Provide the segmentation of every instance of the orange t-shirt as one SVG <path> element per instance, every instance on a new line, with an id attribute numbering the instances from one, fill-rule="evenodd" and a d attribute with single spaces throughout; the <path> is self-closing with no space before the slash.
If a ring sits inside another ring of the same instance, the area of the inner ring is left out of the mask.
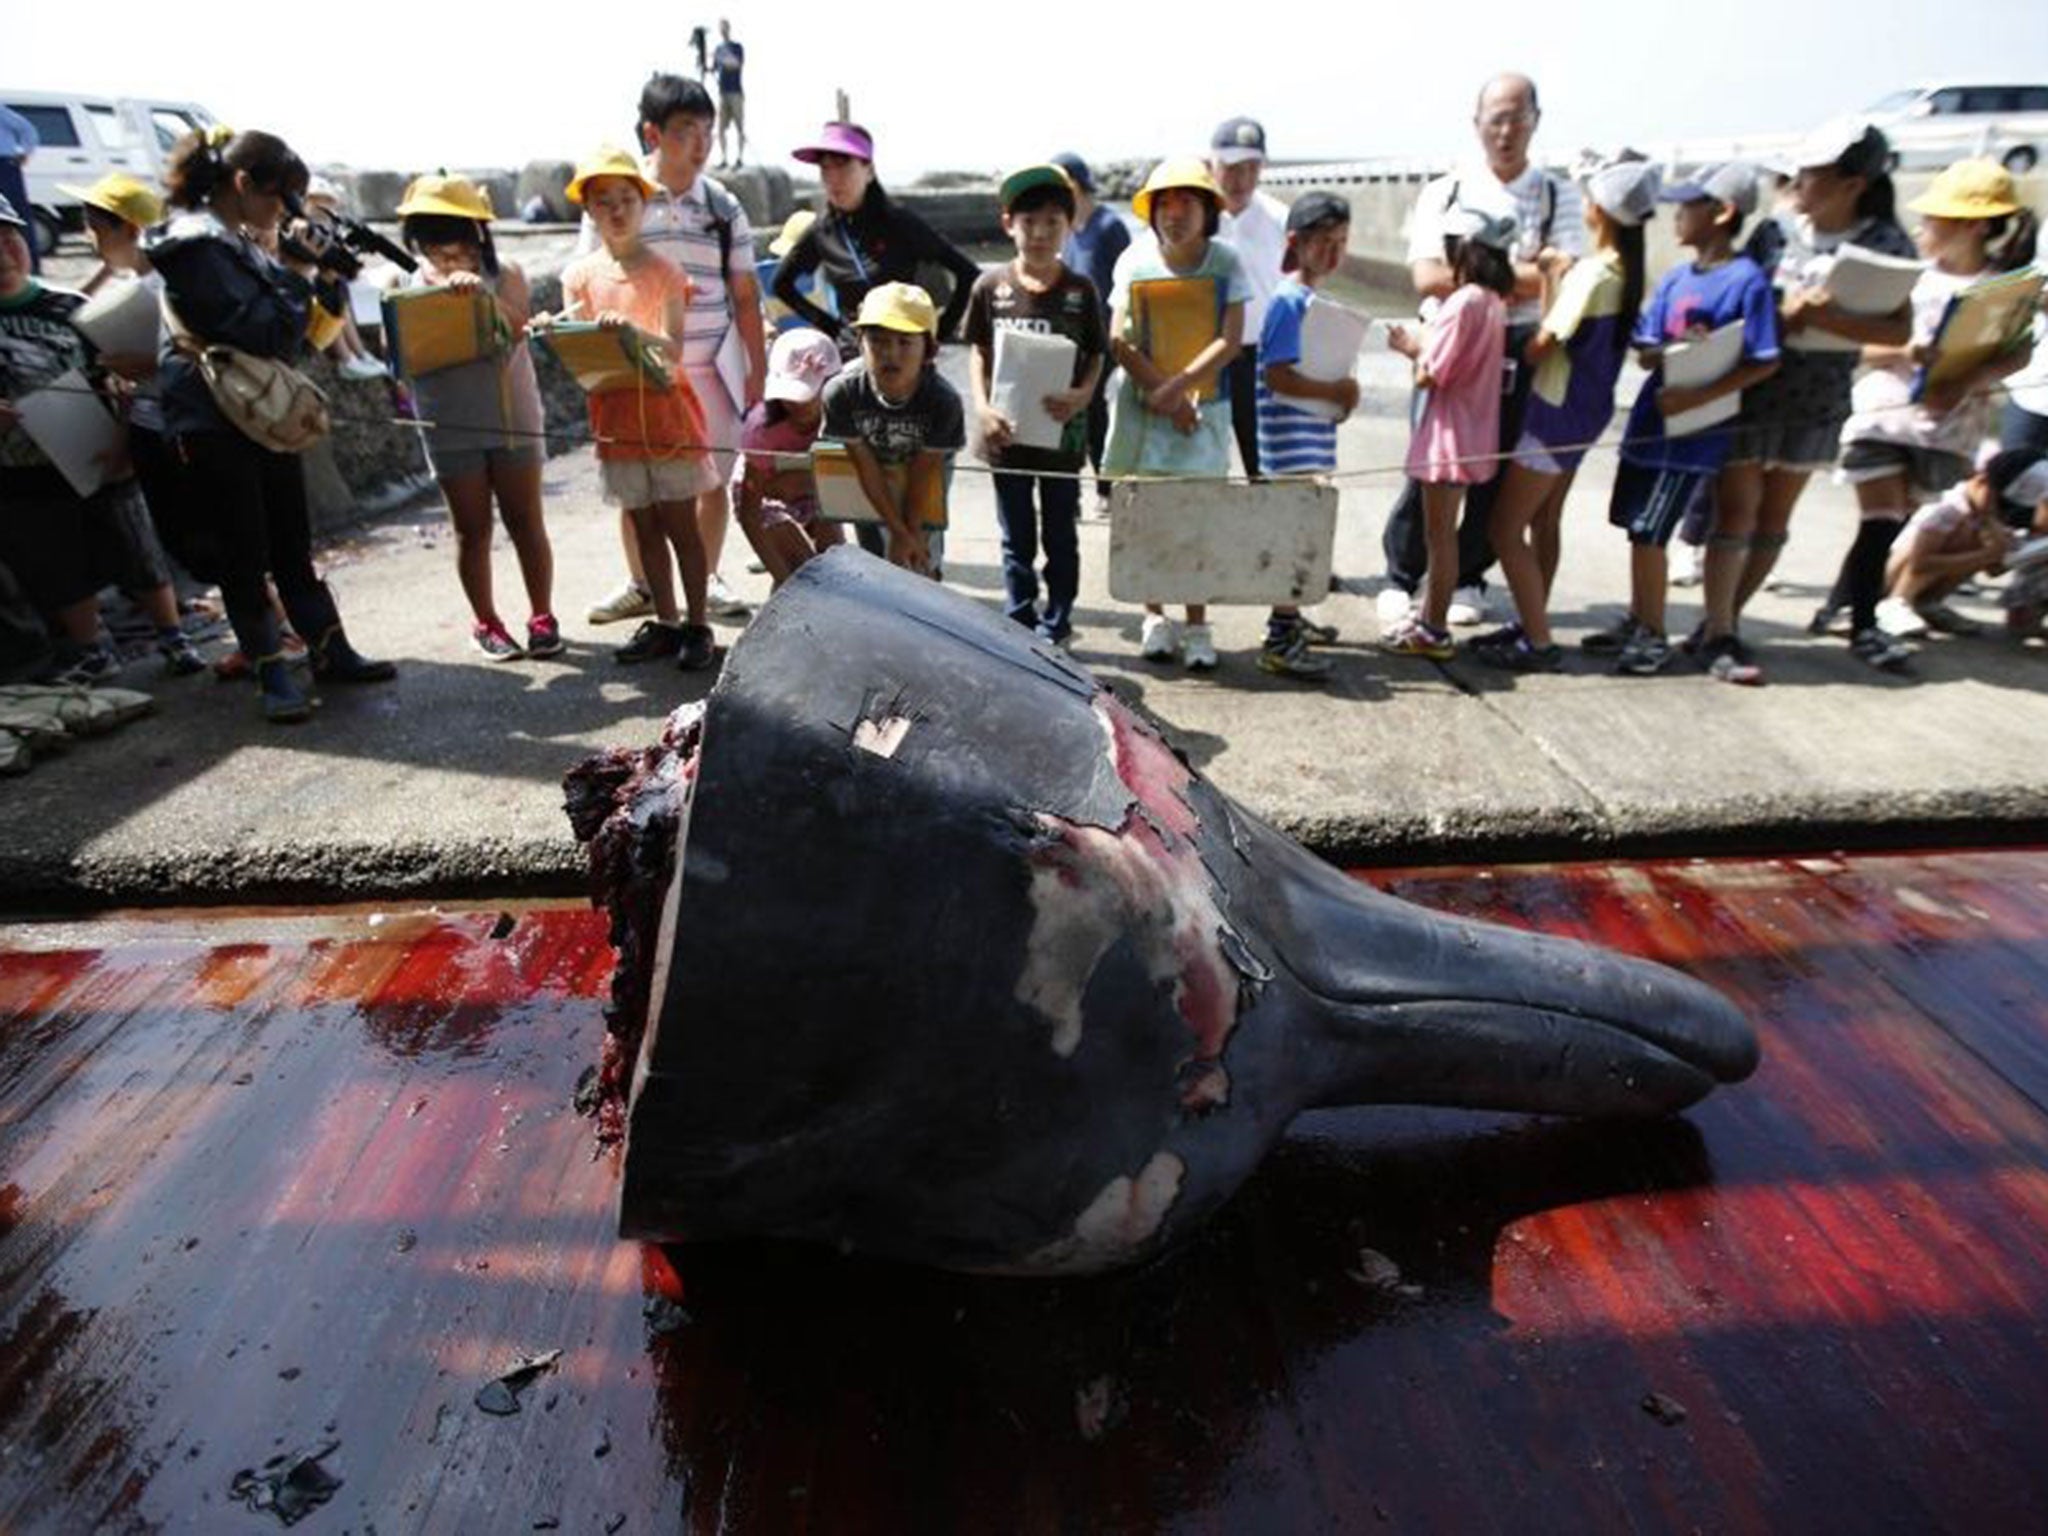
<path id="1" fill-rule="evenodd" d="M 673 384 L 668 392 L 623 389 L 586 396 L 599 458 L 699 461 L 707 455 L 707 430 L 702 407 L 679 364 L 672 368 Z M 681 269 L 657 253 L 643 249 L 630 270 L 602 248 L 574 261 L 561 276 L 565 300 L 576 305 L 581 318 L 592 319 L 606 312 L 619 312 L 648 337 L 668 341 L 671 358 L 680 357 L 680 341 L 668 334 L 669 307 L 686 308 L 692 285 Z"/>

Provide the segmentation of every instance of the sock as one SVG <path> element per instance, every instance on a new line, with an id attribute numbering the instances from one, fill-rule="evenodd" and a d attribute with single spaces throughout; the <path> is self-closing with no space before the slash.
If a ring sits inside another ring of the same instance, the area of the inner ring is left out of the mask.
<path id="1" fill-rule="evenodd" d="M 1866 518 L 1862 523 L 1844 565 L 1852 617 L 1852 633 L 1875 627 L 1877 605 L 1883 594 L 1886 565 L 1891 548 L 1903 525 L 1903 520 L 1894 518 Z"/>

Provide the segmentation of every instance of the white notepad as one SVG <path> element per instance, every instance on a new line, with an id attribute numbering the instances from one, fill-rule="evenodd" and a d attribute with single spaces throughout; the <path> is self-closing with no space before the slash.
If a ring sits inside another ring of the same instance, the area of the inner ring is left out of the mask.
<path id="1" fill-rule="evenodd" d="M 1663 352 L 1663 383 L 1665 387 L 1695 388 L 1715 383 L 1737 368 L 1743 356 L 1743 322 L 1738 318 L 1695 340 L 1672 345 Z M 1735 418 L 1740 412 L 1741 392 L 1737 391 L 1666 419 L 1665 430 L 1667 437 L 1687 436 Z"/>
<path id="2" fill-rule="evenodd" d="M 151 287 L 138 279 L 130 278 L 110 282 L 70 316 L 71 324 L 103 354 L 140 354 L 154 357 L 158 352 L 162 321 L 160 300 Z"/>
<path id="3" fill-rule="evenodd" d="M 1847 314 L 1859 317 L 1891 316 L 1907 303 L 1925 264 L 1917 259 L 1892 257 L 1851 244 L 1842 246 L 1836 253 L 1822 285 L 1835 306 Z M 1831 332 L 1808 326 L 1784 336 L 1786 346 L 1809 352 L 1858 352 L 1863 344 Z"/>
<path id="4" fill-rule="evenodd" d="M 1305 309 L 1301 332 L 1301 358 L 1295 365 L 1296 371 L 1311 380 L 1328 383 L 1354 377 L 1359 356 L 1373 323 L 1365 314 L 1317 296 Z M 1286 404 L 1326 420 L 1338 421 L 1344 414 L 1334 402 L 1286 395 Z"/>
<path id="5" fill-rule="evenodd" d="M 13 401 L 22 427 L 81 498 L 92 495 L 109 480 L 109 459 L 118 460 L 125 452 L 125 431 L 78 370 L 73 369 L 44 387 Z"/>
<path id="6" fill-rule="evenodd" d="M 1056 450 L 1066 429 L 1045 411 L 1044 397 L 1071 389 L 1078 349 L 1070 337 L 1000 328 L 995 333 L 990 383 L 990 405 L 1013 423 L 1012 444 L 1021 447 Z"/>

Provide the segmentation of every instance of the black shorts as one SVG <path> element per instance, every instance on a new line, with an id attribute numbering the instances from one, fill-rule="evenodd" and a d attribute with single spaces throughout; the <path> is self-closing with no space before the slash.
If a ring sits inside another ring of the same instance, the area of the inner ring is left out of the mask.
<path id="1" fill-rule="evenodd" d="M 1712 477 L 1709 472 L 1649 468 L 1623 460 L 1616 468 L 1608 518 L 1612 525 L 1626 530 L 1631 544 L 1666 546 L 1702 486 Z"/>
<path id="2" fill-rule="evenodd" d="M 0 519 L 0 561 L 8 566 L 31 601 L 46 612 L 65 608 L 93 595 L 98 589 L 86 527 L 85 505 L 55 469 L 11 469 L 0 473 L 0 501 L 6 508 Z"/>

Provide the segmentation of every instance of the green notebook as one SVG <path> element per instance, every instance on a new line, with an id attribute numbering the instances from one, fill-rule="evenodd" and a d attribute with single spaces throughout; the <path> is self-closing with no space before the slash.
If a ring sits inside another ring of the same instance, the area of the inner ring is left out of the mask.
<path id="1" fill-rule="evenodd" d="M 594 394 L 627 389 L 669 390 L 673 383 L 663 347 L 630 325 L 608 329 L 592 322 L 561 322 L 534 331 L 533 339 L 556 357 L 585 392 Z"/>

